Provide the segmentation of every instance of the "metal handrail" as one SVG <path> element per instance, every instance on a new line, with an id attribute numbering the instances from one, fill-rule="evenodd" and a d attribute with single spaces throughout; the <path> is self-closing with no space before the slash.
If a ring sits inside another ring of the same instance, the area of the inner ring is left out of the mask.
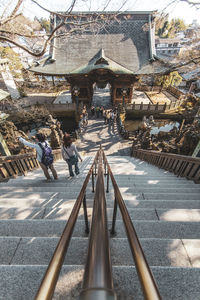
<path id="1" fill-rule="evenodd" d="M 98 172 L 96 181 L 96 185 L 94 201 L 92 221 L 90 234 L 89 238 L 89 242 L 87 258 L 84 275 L 82 290 L 80 295 L 80 299 L 83 300 L 93 299 L 98 300 L 105 300 L 107 299 L 112 300 L 117 299 L 114 290 L 113 286 L 112 271 L 110 255 L 109 238 L 108 234 L 107 221 L 106 204 L 104 184 L 104 175 L 102 163 L 102 152 L 100 148 L 99 160 L 98 165 Z"/>
<path id="2" fill-rule="evenodd" d="M 118 204 L 121 212 L 126 231 L 129 243 L 131 250 L 135 263 L 137 271 L 140 281 L 145 299 L 148 300 L 161 300 L 161 297 L 158 288 L 144 254 L 141 245 L 137 236 L 136 232 L 121 194 L 110 167 L 104 152 L 103 151 L 104 162 L 107 167 L 107 174 L 108 178 L 110 177 L 113 185 L 115 196 L 115 203 L 113 215 L 113 223 L 111 233 L 114 233 L 114 225 L 116 220 L 117 204 Z M 107 184 L 109 182 L 107 179 Z M 108 192 L 108 185 L 107 190 Z"/>
<path id="3" fill-rule="evenodd" d="M 84 206 L 84 212 L 87 211 L 86 207 L 86 203 L 84 204 L 85 197 L 85 193 L 90 177 L 93 172 L 93 169 L 96 164 L 99 154 L 99 150 L 96 155 L 93 163 L 87 175 L 80 192 L 76 201 L 66 225 L 64 229 L 61 237 L 55 250 L 51 260 L 42 281 L 34 300 L 48 300 L 52 299 L 53 295 L 56 285 L 60 272 L 71 238 L 73 231 L 78 215 L 82 202 Z M 86 230 L 87 234 L 89 232 L 89 228 L 88 224 L 87 215 L 85 215 Z"/>

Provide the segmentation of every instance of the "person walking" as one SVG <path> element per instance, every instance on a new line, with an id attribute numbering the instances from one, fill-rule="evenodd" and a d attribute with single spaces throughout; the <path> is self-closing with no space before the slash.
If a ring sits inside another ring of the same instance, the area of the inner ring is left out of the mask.
<path id="1" fill-rule="evenodd" d="M 100 111 L 100 107 L 98 105 L 96 108 L 96 117 L 99 118 Z"/>
<path id="2" fill-rule="evenodd" d="M 88 114 L 87 111 L 84 115 L 83 113 L 83 127 L 87 127 L 88 123 Z"/>
<path id="3" fill-rule="evenodd" d="M 31 143 L 27 141 L 21 137 L 19 137 L 19 141 L 25 145 L 26 146 L 36 149 L 37 157 L 37 159 L 42 169 L 47 180 L 47 182 L 50 182 L 51 181 L 51 177 L 49 173 L 48 169 L 50 169 L 55 180 L 59 179 L 58 178 L 58 176 L 53 164 L 53 158 L 52 153 L 51 155 L 52 150 L 45 138 L 45 135 L 41 133 L 37 133 L 36 136 L 36 143 Z M 49 157 L 45 157 L 45 150 L 47 149 L 49 153 Z"/>
<path id="4" fill-rule="evenodd" d="M 70 179 L 74 177 L 74 173 L 72 167 L 74 164 L 75 168 L 75 173 L 77 176 L 80 172 L 79 173 L 78 161 L 78 157 L 82 163 L 82 159 L 76 148 L 75 144 L 73 144 L 69 134 L 65 134 L 63 138 L 62 156 L 65 161 L 67 162 L 69 170 L 69 177 Z"/>
<path id="5" fill-rule="evenodd" d="M 103 114 L 104 108 L 102 105 L 100 108 L 100 113 L 103 118 Z"/>
<path id="6" fill-rule="evenodd" d="M 106 110 L 104 108 L 103 112 L 104 124 L 107 124 L 106 115 Z"/>
<path id="7" fill-rule="evenodd" d="M 110 110 L 107 110 L 106 113 L 106 122 L 108 125 L 109 127 L 110 125 L 110 119 L 111 115 Z"/>
<path id="8" fill-rule="evenodd" d="M 91 109 L 91 116 L 93 117 L 95 114 L 95 108 L 92 104 Z"/>

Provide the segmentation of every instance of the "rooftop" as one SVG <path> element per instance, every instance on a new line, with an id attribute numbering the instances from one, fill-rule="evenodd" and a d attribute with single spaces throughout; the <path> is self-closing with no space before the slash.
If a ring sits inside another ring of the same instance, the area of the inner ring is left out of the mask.
<path id="1" fill-rule="evenodd" d="M 153 17 L 154 12 L 126 12 L 109 21 L 108 23 L 102 23 L 102 25 L 97 32 L 86 31 L 82 33 L 75 33 L 68 35 L 66 34 L 69 29 L 69 24 L 65 28 L 61 28 L 61 31 L 56 34 L 63 34 L 55 38 L 54 39 L 54 46 L 51 54 L 52 58 L 38 63 L 30 70 L 41 74 L 52 75 L 70 75 L 88 72 L 92 69 L 100 67 L 93 64 L 94 57 L 103 49 L 109 68 L 116 72 L 138 74 L 142 74 L 161 73 L 167 71 L 164 65 L 154 58 L 155 50 L 154 29 L 151 22 Z M 79 17 L 84 14 L 88 15 L 88 12 L 83 12 L 75 13 L 69 18 L 73 18 L 76 13 Z M 54 21 L 57 25 L 59 21 L 58 15 Z M 105 15 L 113 14 L 113 12 L 104 12 Z M 102 67 L 107 68 L 105 63 Z"/>

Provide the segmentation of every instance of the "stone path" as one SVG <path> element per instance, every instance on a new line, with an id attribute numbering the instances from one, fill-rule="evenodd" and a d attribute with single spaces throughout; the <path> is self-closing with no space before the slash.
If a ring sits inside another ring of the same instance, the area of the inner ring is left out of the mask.
<path id="1" fill-rule="evenodd" d="M 102 117 L 98 118 L 94 117 L 89 117 L 88 127 L 82 132 L 80 139 L 77 143 L 77 146 L 82 155 L 95 155 L 101 143 L 106 155 L 130 156 L 131 146 L 132 142 L 124 140 L 119 134 L 117 128 L 117 124 L 113 124 L 115 125 L 110 127 L 104 124 L 104 121 Z M 110 97 L 110 92 L 108 88 L 100 89 L 96 88 L 93 98 L 93 105 L 95 106 L 99 105 L 100 106 L 104 105 L 104 108 L 112 108 Z"/>
<path id="2" fill-rule="evenodd" d="M 99 148 L 100 144 L 101 144 L 106 155 L 129 156 L 130 154 L 131 146 L 132 142 L 124 140 L 119 134 L 117 129 L 117 125 L 115 123 L 113 128 L 109 128 L 107 124 L 106 126 L 102 118 L 97 119 L 93 119 L 89 119 L 89 122 L 87 127 L 84 131 L 77 143 L 77 146 L 80 152 L 81 151 L 83 155 L 94 155 Z"/>

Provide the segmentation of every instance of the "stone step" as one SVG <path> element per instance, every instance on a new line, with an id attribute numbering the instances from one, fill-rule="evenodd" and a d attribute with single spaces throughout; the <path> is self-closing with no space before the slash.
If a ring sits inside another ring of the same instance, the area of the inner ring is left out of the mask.
<path id="1" fill-rule="evenodd" d="M 123 180 L 121 179 L 116 181 L 119 187 L 125 187 L 123 188 L 130 187 L 134 187 L 143 189 L 148 188 L 164 188 L 168 187 L 173 188 L 189 188 L 193 190 L 198 189 L 199 189 L 199 185 L 196 185 L 194 182 L 190 181 L 177 181 L 179 182 L 173 181 L 167 181 L 151 180 L 145 181 L 127 180 Z"/>
<path id="2" fill-rule="evenodd" d="M 152 191 L 148 192 L 137 191 L 133 189 L 121 188 L 120 189 L 121 194 L 124 200 L 161 200 L 159 199 L 166 200 L 200 200 L 200 193 L 193 191 L 186 193 L 179 192 L 174 190 L 168 190 L 168 192 L 159 191 L 155 192 Z M 76 199 L 80 193 L 80 189 L 73 190 L 69 188 L 69 189 L 66 188 L 62 189 L 63 191 L 59 188 L 54 188 L 43 191 L 39 191 L 42 189 L 40 188 L 34 190 L 34 192 L 29 189 L 19 189 L 14 193 L 8 189 L 5 189 L 1 192 L 0 199 L 13 197 L 16 198 L 21 198 L 26 197 L 30 199 L 50 199 L 54 198 L 59 199 L 57 198 L 68 199 Z M 86 193 L 87 199 L 94 199 L 94 194 L 89 187 Z M 113 189 L 110 189 L 110 193 L 106 193 L 106 199 L 110 200 L 114 198 L 114 193 Z"/>
<path id="3" fill-rule="evenodd" d="M 200 188 L 196 187 L 192 189 L 188 188 L 183 188 L 182 186 L 178 187 L 173 187 L 169 186 L 165 188 L 157 187 L 158 186 L 152 187 L 146 187 L 140 188 L 139 186 L 137 187 L 121 187 L 119 191 L 123 194 L 127 193 L 133 195 L 137 193 L 150 194 L 160 194 L 164 193 L 168 195 L 173 194 L 178 194 L 176 193 L 195 195 L 195 194 L 199 195 L 199 200 L 200 198 Z M 76 193 L 80 192 L 82 186 L 76 185 L 74 187 L 70 186 L 64 186 L 60 187 L 48 185 L 44 187 L 37 186 L 35 187 L 31 186 L 27 187 L 1 187 L 1 194 L 6 193 L 14 193 L 12 194 L 21 193 L 25 193 L 29 192 L 34 193 L 39 192 L 43 193 L 47 192 L 68 193 Z M 92 191 L 92 186 L 88 184 L 86 191 Z M 114 192 L 112 186 L 110 186 L 109 190 L 110 194 Z"/>
<path id="4" fill-rule="evenodd" d="M 0 220 L 13 219 L 19 220 L 28 219 L 46 219 L 67 220 L 71 213 L 73 206 L 69 205 L 64 207 L 46 208 L 41 207 L 25 208 L 11 207 L 13 208 L 4 208 L 0 207 Z M 130 208 L 129 211 L 130 217 L 134 220 L 158 220 L 158 213 L 153 209 L 134 209 Z M 192 219 L 192 212 L 190 213 L 190 217 L 189 221 L 196 221 L 197 221 L 198 215 L 197 210 L 194 210 L 193 215 L 194 215 Z M 107 208 L 107 216 L 109 220 L 112 220 L 113 210 L 112 208 Z M 79 219 L 84 221 L 84 212 L 81 207 L 79 214 Z M 87 208 L 88 217 L 90 221 L 92 217 L 92 208 Z M 117 219 L 121 219 L 121 214 L 118 209 Z M 184 219 L 184 214 L 182 218 L 185 222 L 189 220 L 186 213 L 185 220 Z"/>
<path id="5" fill-rule="evenodd" d="M 132 178 L 132 176 L 127 177 L 123 178 L 122 177 L 118 178 L 117 179 L 115 175 L 115 179 L 119 187 L 138 187 L 138 186 L 142 188 L 151 187 L 159 187 L 163 188 L 167 186 L 169 186 L 173 188 L 176 187 L 180 188 L 181 187 L 195 189 L 199 189 L 199 185 L 194 183 L 193 181 L 183 180 L 170 180 L 146 179 L 141 180 L 143 179 Z M 79 176 L 69 180 L 68 176 L 61 177 L 57 180 L 53 180 L 50 182 L 46 182 L 46 180 L 42 177 L 32 181 L 29 179 L 21 177 L 24 180 L 18 181 L 17 179 L 12 181 L 12 183 L 10 179 L 8 182 L 1 182 L 0 185 L 0 189 L 7 187 L 9 187 L 16 188 L 20 186 L 21 188 L 26 187 L 62 187 L 68 187 L 69 185 L 73 185 L 74 181 L 79 186 L 81 187 L 85 179 L 85 175 L 81 176 L 80 174 Z M 90 180 L 88 185 L 91 185 L 91 178 Z M 105 181 L 106 179 L 108 177 L 105 177 Z"/>
<path id="6" fill-rule="evenodd" d="M 78 180 L 78 178 L 67 181 L 60 182 L 55 181 L 49 182 L 25 183 L 20 185 L 1 185 L 0 189 L 2 193 L 5 192 L 11 192 L 15 193 L 20 192 L 48 192 L 52 191 L 61 192 L 67 192 L 70 190 L 75 191 L 80 190 L 85 180 Z M 149 183 L 144 184 L 132 182 L 122 182 L 117 182 L 118 186 L 123 193 L 123 191 L 134 192 L 144 192 L 142 193 L 151 192 L 157 192 L 164 193 L 171 192 L 175 193 L 179 192 L 186 193 L 200 193 L 200 185 L 180 184 L 158 184 L 160 185 L 154 184 L 147 184 Z M 88 187 L 87 185 L 87 190 L 92 191 L 92 182 L 89 182 Z M 112 182 L 109 185 L 109 190 L 113 190 Z M 107 182 L 105 181 L 105 187 Z"/>
<path id="7" fill-rule="evenodd" d="M 59 238 L 31 237 L 4 237 L 0 239 L 0 265 L 45 265 L 49 263 L 59 241 Z M 149 265 L 152 266 L 159 266 L 200 267 L 200 261 L 197 256 L 195 256 L 200 246 L 200 240 L 184 239 L 140 239 L 140 242 Z M 128 241 L 126 238 L 110 238 L 111 259 L 113 265 L 135 265 L 133 259 Z M 76 238 L 72 238 L 65 258 L 64 264 L 72 265 L 85 264 L 87 256 L 88 238 L 82 238 L 78 237 Z"/>
<path id="8" fill-rule="evenodd" d="M 133 197 L 140 194 L 141 195 L 154 194 L 156 195 L 161 194 L 170 195 L 171 199 L 171 194 L 175 194 L 175 195 L 179 194 L 184 195 L 182 194 L 187 194 L 185 197 L 189 198 L 189 195 L 191 195 L 190 199 L 193 200 L 197 198 L 192 199 L 193 195 L 199 195 L 198 199 L 200 200 L 200 190 L 197 186 L 193 187 L 178 185 L 170 186 L 172 185 L 164 186 L 150 186 L 146 185 L 145 187 L 141 187 L 141 185 L 134 186 L 134 183 L 133 183 L 129 185 L 119 184 L 118 186 L 121 193 L 124 197 L 132 195 Z M 78 183 L 74 182 L 74 188 L 70 185 L 54 185 L 56 186 L 46 184 L 46 186 L 31 186 L 11 187 L 5 186 L 0 188 L 1 192 L 0 194 L 0 198 L 4 198 L 4 195 L 9 195 L 12 197 L 19 197 L 19 194 L 27 195 L 30 194 L 34 195 L 35 194 L 42 194 L 46 195 L 51 193 L 55 195 L 55 193 L 60 193 L 64 194 L 68 196 L 73 194 L 74 196 L 78 195 L 83 185 Z M 107 198 L 114 194 L 114 190 L 112 185 L 113 184 L 109 183 L 109 193 L 105 193 Z M 92 195 L 92 183 L 89 183 L 85 192 Z M 105 181 L 105 189 L 108 187 Z M 166 195 L 165 198 L 166 200 Z"/>
<path id="9" fill-rule="evenodd" d="M 64 199 L 61 197 L 53 198 L 55 197 L 37 198 L 37 196 L 29 198 L 0 198 L 0 207 L 6 209 L 14 208 L 15 209 L 20 209 L 24 210 L 28 208 L 41 208 L 39 209 L 46 208 L 69 208 L 74 205 L 76 198 L 71 198 Z M 138 199 L 126 200 L 124 201 L 126 206 L 132 208 L 150 208 L 157 209 L 155 208 L 170 209 L 200 209 L 200 200 L 145 200 L 136 198 Z M 113 198 L 109 200 L 107 200 L 106 204 L 108 208 L 113 208 L 114 204 Z M 93 207 L 93 200 L 87 197 L 86 199 L 88 209 L 89 208 Z"/>
<path id="10" fill-rule="evenodd" d="M 33 208 L 25 207 L 22 208 L 18 207 L 14 207 L 10 208 L 0 207 L 0 220 L 13 219 L 19 220 L 28 219 L 46 219 L 67 220 L 71 213 L 73 206 L 70 202 L 68 205 L 51 208 L 49 207 L 31 207 Z M 200 209 L 163 209 L 139 208 L 135 208 L 127 207 L 130 216 L 132 220 L 153 220 L 176 221 L 200 222 Z M 107 208 L 107 214 L 108 220 L 112 220 L 113 214 L 113 208 Z M 87 211 L 89 220 L 91 220 L 92 216 L 92 207 L 87 207 Z M 84 219 L 84 212 L 81 207 L 79 214 L 79 219 Z M 117 220 L 122 218 L 118 208 L 117 215 Z"/>
<path id="11" fill-rule="evenodd" d="M 161 294 L 162 300 L 198 300 L 200 292 L 200 268 L 168 267 L 151 267 L 154 276 Z M 0 284 L 1 294 L 0 299 L 13 300 L 11 299 L 20 300 L 33 299 L 39 286 L 47 267 L 44 265 L 38 265 L 30 266 L 19 265 L 15 266 L 0 266 L 0 275 L 1 279 Z M 142 300 L 144 299 L 139 282 L 137 273 L 135 267 L 131 266 L 113 266 L 113 275 L 114 287 L 119 299 L 133 299 Z M 53 300 L 64 300 L 69 299 L 74 300 L 78 298 L 81 289 L 84 267 L 80 265 L 69 266 L 63 265 L 58 282 L 54 293 Z"/>
<path id="12" fill-rule="evenodd" d="M 149 221 L 137 220 L 133 222 L 137 233 L 140 238 L 149 238 L 172 239 L 200 239 L 200 222 L 181 222 L 173 221 L 175 222 L 159 221 Z M 61 234 L 66 224 L 66 220 L 39 219 L 15 220 L 0 220 L 0 236 L 31 237 L 59 237 Z M 85 237 L 85 225 L 83 220 L 77 220 L 74 230 L 73 237 Z M 116 224 L 116 237 L 120 238 L 126 236 L 122 221 L 117 219 Z M 109 221 L 109 229 L 111 228 L 111 224 Z"/>
<path id="13" fill-rule="evenodd" d="M 171 187 L 173 186 L 169 185 L 166 187 L 151 186 L 141 187 L 140 186 L 134 187 L 120 187 L 120 192 L 122 193 L 126 193 L 126 192 L 130 193 L 141 192 L 145 194 L 148 193 L 163 193 L 167 194 L 176 193 L 182 193 L 195 194 L 199 194 L 199 200 L 200 198 L 200 187 L 195 186 L 195 187 L 191 189 L 190 186 L 188 189 L 188 187 L 186 188 L 182 186 L 177 186 Z"/>
<path id="14" fill-rule="evenodd" d="M 135 175 L 131 174 L 129 175 L 125 173 L 126 172 L 120 174 L 118 173 L 113 172 L 113 174 L 116 180 L 129 180 L 138 182 L 142 181 L 146 182 L 147 181 L 156 180 L 160 182 L 169 182 L 167 181 L 173 182 L 173 181 L 177 182 L 177 183 L 182 181 L 186 182 L 190 182 L 195 185 L 196 184 L 192 182 L 194 181 L 190 181 L 183 177 L 178 177 L 175 175 L 171 173 L 157 176 L 156 174 L 155 176 L 153 170 L 151 175 L 144 175 L 146 174 L 139 175 Z M 122 166 L 121 166 L 122 168 L 124 167 Z"/>
<path id="15" fill-rule="evenodd" d="M 124 200 L 126 207 L 141 208 L 152 208 L 156 209 L 160 208 L 165 209 L 200 209 L 200 200 L 140 200 L 137 199 L 133 200 Z M 111 201 L 107 201 L 107 207 L 113 207 L 113 202 Z M 90 202 L 88 200 L 88 208 L 90 204 L 89 205 Z"/>

